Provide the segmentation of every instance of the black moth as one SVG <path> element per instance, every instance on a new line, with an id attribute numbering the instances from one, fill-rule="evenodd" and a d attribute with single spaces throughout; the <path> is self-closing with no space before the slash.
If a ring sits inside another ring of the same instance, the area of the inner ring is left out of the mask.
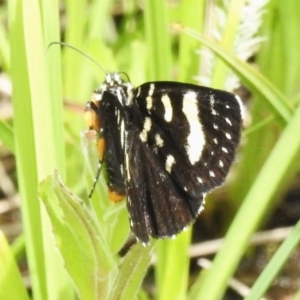
<path id="1" fill-rule="evenodd" d="M 233 161 L 240 138 L 242 123 L 242 104 L 233 94 L 227 92 L 190 84 L 174 82 L 147 82 L 136 88 L 129 83 L 122 80 L 119 73 L 112 73 L 107 75 L 103 84 L 95 90 L 91 101 L 87 103 L 87 111 L 90 129 L 96 130 L 99 136 L 98 145 L 100 157 L 99 168 L 100 172 L 102 162 L 106 161 L 108 177 L 109 196 L 112 201 L 117 202 L 126 196 L 131 228 L 138 240 L 148 244 L 150 236 L 156 238 L 173 237 L 192 223 L 203 209 L 204 195 L 223 182 Z"/>

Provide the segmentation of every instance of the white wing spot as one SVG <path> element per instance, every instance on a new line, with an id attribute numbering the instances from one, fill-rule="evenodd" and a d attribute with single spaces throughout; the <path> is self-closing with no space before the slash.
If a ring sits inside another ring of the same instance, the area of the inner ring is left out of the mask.
<path id="1" fill-rule="evenodd" d="M 195 178 L 197 179 L 199 183 L 203 183 L 203 180 L 199 177 Z"/>
<path id="2" fill-rule="evenodd" d="M 141 141 L 146 142 L 148 137 L 147 134 L 148 133 L 144 130 L 142 130 L 139 136 L 141 140 Z"/>
<path id="3" fill-rule="evenodd" d="M 231 135 L 229 133 L 225 133 L 226 138 L 230 140 L 232 139 Z"/>
<path id="4" fill-rule="evenodd" d="M 124 120 L 121 121 L 120 131 L 121 145 L 123 149 L 124 147 L 124 137 L 125 127 Z"/>
<path id="5" fill-rule="evenodd" d="M 130 182 L 131 180 L 131 178 L 129 168 L 129 158 L 127 153 L 125 153 L 125 160 L 126 166 L 125 170 L 127 174 L 127 181 Z"/>
<path id="6" fill-rule="evenodd" d="M 228 153 L 228 152 L 227 148 L 223 147 L 221 148 L 223 152 Z"/>
<path id="7" fill-rule="evenodd" d="M 215 144 L 218 144 L 218 142 L 217 138 L 214 138 L 213 141 Z"/>
<path id="8" fill-rule="evenodd" d="M 213 171 L 209 171 L 210 178 L 211 177 L 215 177 L 215 173 Z"/>
<path id="9" fill-rule="evenodd" d="M 185 94 L 183 100 L 183 106 L 182 110 L 186 117 L 189 124 L 190 130 L 189 136 L 187 138 L 187 143 L 186 147 L 185 147 L 187 151 L 188 157 L 192 165 L 199 161 L 205 144 L 205 137 L 202 129 L 201 122 L 199 118 L 199 112 L 197 96 L 195 92 L 190 91 Z"/>
<path id="10" fill-rule="evenodd" d="M 121 93 L 121 91 L 119 88 L 117 91 L 117 95 L 118 101 L 119 101 L 122 106 L 123 104 L 123 97 Z"/>
<path id="11" fill-rule="evenodd" d="M 139 136 L 140 136 L 140 139 L 144 142 L 146 142 L 148 138 L 148 132 L 150 131 L 152 124 L 151 119 L 148 117 L 146 117 L 144 123 L 144 127 Z"/>
<path id="12" fill-rule="evenodd" d="M 155 141 L 157 146 L 159 147 L 163 147 L 164 143 L 164 141 L 159 134 L 156 134 L 155 137 Z"/>
<path id="13" fill-rule="evenodd" d="M 219 128 L 219 126 L 218 125 L 214 123 L 213 126 L 214 129 L 218 130 Z"/>
<path id="14" fill-rule="evenodd" d="M 232 122 L 229 120 L 231 119 L 225 118 L 225 121 L 231 126 L 232 126 Z"/>
<path id="15" fill-rule="evenodd" d="M 147 96 L 146 99 L 146 107 L 148 111 L 152 108 L 153 104 L 153 98 L 151 96 Z"/>
<path id="16" fill-rule="evenodd" d="M 171 167 L 172 169 L 173 163 L 174 165 L 176 161 L 175 160 L 174 156 L 170 155 L 168 155 L 167 158 L 165 168 L 168 173 L 172 172 L 171 171 Z"/>
<path id="17" fill-rule="evenodd" d="M 210 95 L 210 103 L 212 112 L 213 113 L 211 114 L 216 116 L 217 114 L 216 110 L 214 108 L 215 100 L 213 95 Z"/>
<path id="18" fill-rule="evenodd" d="M 125 87 L 126 87 L 127 95 L 127 96 L 125 100 L 125 104 L 128 106 L 132 105 L 133 99 L 134 98 L 133 91 L 133 86 L 129 83 L 124 83 Z M 140 93 L 140 88 L 138 88 L 138 92 L 136 98 Z"/>
<path id="19" fill-rule="evenodd" d="M 219 165 L 222 169 L 224 166 L 224 165 L 222 161 L 220 159 L 219 161 Z"/>
<path id="20" fill-rule="evenodd" d="M 173 110 L 169 96 L 165 94 L 165 95 L 162 96 L 161 100 L 164 106 L 165 110 L 165 112 L 164 117 L 165 121 L 170 122 L 172 119 L 173 114 Z"/>
<path id="21" fill-rule="evenodd" d="M 147 110 L 150 110 L 153 106 L 153 100 L 152 96 L 154 91 L 155 86 L 152 82 L 150 85 L 149 93 L 148 91 L 148 96 L 146 98 L 146 104 Z"/>
<path id="22" fill-rule="evenodd" d="M 144 124 L 144 128 L 148 133 L 150 131 L 152 124 L 151 120 L 148 116 L 147 118 L 146 116 Z"/>
<path id="23" fill-rule="evenodd" d="M 148 94 L 150 96 L 152 96 L 155 88 L 155 86 L 152 82 L 150 85 L 150 88 Z"/>

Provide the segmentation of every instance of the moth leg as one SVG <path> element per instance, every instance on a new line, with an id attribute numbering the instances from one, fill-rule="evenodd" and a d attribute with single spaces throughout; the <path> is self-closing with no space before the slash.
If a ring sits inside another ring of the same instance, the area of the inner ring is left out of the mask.
<path id="1" fill-rule="evenodd" d="M 104 154 L 105 142 L 103 137 L 102 137 L 100 138 L 99 139 L 97 145 L 99 155 L 99 159 L 97 169 L 96 176 L 95 176 L 93 184 L 90 192 L 88 197 L 91 198 L 93 194 L 99 179 L 101 172 L 103 160 Z"/>

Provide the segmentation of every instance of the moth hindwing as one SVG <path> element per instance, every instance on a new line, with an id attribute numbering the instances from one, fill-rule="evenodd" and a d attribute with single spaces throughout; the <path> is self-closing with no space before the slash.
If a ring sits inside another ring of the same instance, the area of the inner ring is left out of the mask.
<path id="1" fill-rule="evenodd" d="M 150 236 L 156 238 L 172 237 L 192 223 L 203 208 L 204 197 L 209 191 L 223 183 L 233 161 L 240 138 L 242 123 L 242 104 L 233 94 L 227 92 L 190 84 L 174 82 L 147 82 L 136 88 L 129 83 L 122 80 L 118 73 L 112 73 L 107 75 L 103 84 L 95 90 L 91 101 L 87 103 L 87 112 L 89 119 L 89 128 L 97 131 L 99 136 L 98 144 L 100 161 L 99 166 L 105 161 L 107 166 L 109 195 L 112 201 L 117 202 L 126 196 L 131 228 L 137 238 L 144 243 L 148 242 Z"/>

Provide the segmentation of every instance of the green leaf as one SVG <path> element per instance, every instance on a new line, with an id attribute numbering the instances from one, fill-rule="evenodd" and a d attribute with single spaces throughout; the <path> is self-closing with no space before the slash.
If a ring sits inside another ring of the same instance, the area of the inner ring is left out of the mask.
<path id="1" fill-rule="evenodd" d="M 290 234 L 285 240 L 276 252 L 267 266 L 260 275 L 253 286 L 251 287 L 250 294 L 243 300 L 253 300 L 260 299 L 271 285 L 276 276 L 279 272 L 283 266 L 290 257 L 294 249 L 299 245 L 300 239 L 300 220 L 298 222 Z"/>
<path id="2" fill-rule="evenodd" d="M 45 205 L 48 213 L 50 217 L 57 245 L 63 257 L 67 271 L 73 280 L 80 296 L 81 300 L 106 299 L 110 292 L 111 287 L 117 273 L 116 262 L 110 251 L 101 231 L 100 231 L 94 218 L 84 205 L 83 202 L 66 189 L 58 177 L 58 173 L 56 171 L 54 176 L 50 176 L 40 184 L 39 194 Z"/>
<path id="3" fill-rule="evenodd" d="M 145 247 L 140 243 L 138 242 L 130 248 L 128 252 L 120 265 L 119 273 L 115 283 L 114 288 L 109 300 L 122 300 L 135 299 L 137 293 L 139 289 L 145 275 L 148 265 L 149 265 L 153 248 L 153 244 Z"/>
<path id="4" fill-rule="evenodd" d="M 157 299 L 163 300 L 166 299 L 186 299 L 186 294 L 188 285 L 189 267 L 189 258 L 187 254 L 188 250 L 191 240 L 191 227 L 189 229 L 179 234 L 174 240 L 170 239 L 159 240 L 156 244 L 157 248 L 157 264 L 161 272 L 157 276 L 158 295 Z"/>
<path id="5" fill-rule="evenodd" d="M 146 4 L 145 11 L 145 26 L 147 38 L 148 60 L 148 65 L 149 70 L 148 75 L 149 73 L 148 79 L 153 80 L 166 80 L 170 78 L 171 74 L 171 47 L 169 30 L 168 23 L 168 14 L 167 3 L 164 1 L 158 1 L 148 0 L 144 3 Z"/>
<path id="6" fill-rule="evenodd" d="M 28 300 L 30 299 L 27 293 L 19 270 L 15 260 L 13 254 L 3 233 L 0 230 L 0 291 L 0 299 L 11 300 L 17 299 L 20 300 Z"/>
<path id="7" fill-rule="evenodd" d="M 48 218 L 45 210 L 41 208 L 37 195 L 38 182 L 57 167 L 62 167 L 62 159 L 57 159 L 64 157 L 64 146 L 58 136 L 63 132 L 62 109 L 61 99 L 55 98 L 50 94 L 46 63 L 43 31 L 45 22 L 44 18 L 52 18 L 52 10 L 43 15 L 40 6 L 43 1 L 13 0 L 8 2 L 9 10 L 10 50 L 11 68 L 10 72 L 13 83 L 14 132 L 18 179 L 22 201 L 22 215 L 26 244 L 26 251 L 32 285 L 33 297 L 46 300 L 55 299 L 60 296 L 66 299 L 73 295 L 73 291 L 69 289 L 70 282 L 54 247 Z"/>
<path id="8" fill-rule="evenodd" d="M 13 153 L 15 152 L 15 146 L 14 139 L 13 128 L 5 122 L 1 120 L 0 121 L 0 139 L 9 150 Z"/>

